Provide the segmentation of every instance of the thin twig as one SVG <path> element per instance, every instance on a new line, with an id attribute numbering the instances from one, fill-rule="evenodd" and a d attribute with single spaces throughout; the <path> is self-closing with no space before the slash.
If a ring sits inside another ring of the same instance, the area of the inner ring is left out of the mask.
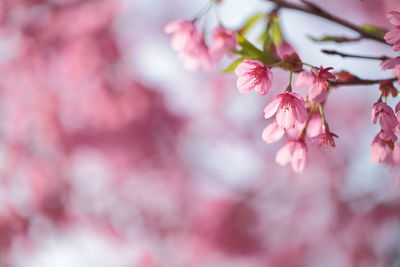
<path id="1" fill-rule="evenodd" d="M 379 84 L 380 82 L 387 81 L 387 80 L 394 81 L 398 80 L 398 78 L 381 79 L 377 79 L 373 80 L 356 78 L 352 80 L 345 82 L 333 82 L 330 84 L 334 87 L 341 86 L 351 86 L 364 85 L 368 85 Z"/>
<path id="2" fill-rule="evenodd" d="M 374 40 L 382 43 L 387 44 L 383 38 L 370 33 L 364 30 L 358 26 L 350 22 L 338 17 L 331 14 L 312 3 L 304 0 L 301 1 L 306 4 L 304 6 L 295 4 L 288 2 L 284 0 L 266 0 L 284 8 L 296 10 L 311 14 L 323 18 L 341 25 L 346 27 L 360 34 L 363 38 Z"/>
<path id="3" fill-rule="evenodd" d="M 359 55 L 349 54 L 333 50 L 329 50 L 323 49 L 320 51 L 322 52 L 329 55 L 337 55 L 342 57 L 357 58 L 364 59 L 381 60 L 381 61 L 389 59 L 390 57 L 385 56 L 381 56 L 379 57 L 373 56 Z"/>

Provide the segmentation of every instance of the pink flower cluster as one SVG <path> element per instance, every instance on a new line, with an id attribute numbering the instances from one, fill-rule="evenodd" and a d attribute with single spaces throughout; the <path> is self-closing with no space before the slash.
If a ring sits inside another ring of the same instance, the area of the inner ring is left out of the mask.
<path id="1" fill-rule="evenodd" d="M 232 55 L 230 50 L 236 48 L 236 34 L 232 31 L 218 26 L 214 31 L 212 42 L 210 46 L 207 45 L 204 39 L 204 34 L 196 29 L 195 21 L 181 20 L 169 23 L 164 27 L 164 32 L 168 34 L 172 34 L 171 47 L 178 51 L 186 69 L 195 70 L 201 68 L 208 70 L 211 68 L 213 62 L 221 60 L 224 55 Z"/>
<path id="2" fill-rule="evenodd" d="M 313 103 L 322 103 L 326 98 L 328 94 L 328 88 L 330 87 L 330 83 L 336 80 L 336 76 L 328 72 L 334 68 L 330 68 L 332 67 L 326 68 L 321 67 L 317 69 L 313 68 L 311 72 L 303 71 L 298 75 L 295 85 L 299 87 L 306 86 L 311 86 L 309 90 L 308 99 Z"/>
<path id="3" fill-rule="evenodd" d="M 390 11 L 386 16 L 390 23 L 394 25 L 396 28 L 386 33 L 384 37 L 385 41 L 389 44 L 394 46 L 392 47 L 394 51 L 399 51 L 400 49 L 400 12 L 394 11 Z M 394 57 L 396 58 L 391 58 L 386 60 L 381 63 L 381 66 L 382 70 L 386 70 L 391 69 L 394 76 L 396 76 L 399 80 L 400 78 L 400 57 Z"/>
<path id="4" fill-rule="evenodd" d="M 397 104 L 395 109 L 397 114 L 397 118 L 395 113 L 391 107 L 385 103 L 380 100 L 374 104 L 372 109 L 371 118 L 374 125 L 379 121 L 381 128 L 379 132 L 374 138 L 371 144 L 371 158 L 374 163 L 396 163 L 400 162 L 400 145 L 395 141 L 399 138 L 395 135 L 400 133 L 399 125 L 400 113 L 399 114 L 400 106 L 400 102 Z"/>
<path id="5" fill-rule="evenodd" d="M 268 143 L 272 143 L 281 139 L 285 133 L 292 137 L 278 152 L 276 158 L 276 162 L 281 165 L 285 165 L 291 162 L 292 168 L 295 172 L 300 172 L 304 169 L 306 161 L 306 154 L 307 148 L 305 142 L 305 132 L 313 140 L 317 140 L 319 148 L 330 147 L 335 147 L 335 143 L 333 138 L 338 136 L 329 131 L 329 127 L 322 119 L 321 115 L 310 107 L 310 112 L 307 110 L 304 99 L 297 93 L 293 93 L 290 85 L 285 92 L 277 95 L 273 101 L 264 108 L 264 118 L 269 118 L 274 117 L 273 122 L 265 128 L 262 134 L 263 140 Z M 246 59 L 237 66 L 235 72 L 238 77 L 237 84 L 240 93 L 246 94 L 254 90 L 256 94 L 264 95 L 267 94 L 272 85 L 273 73 L 262 61 Z M 313 68 L 311 72 L 303 71 L 298 75 L 296 82 L 296 86 L 311 86 L 308 96 L 311 105 L 321 105 L 326 99 L 331 82 L 337 78 L 329 72 L 333 68 L 321 68 Z"/>

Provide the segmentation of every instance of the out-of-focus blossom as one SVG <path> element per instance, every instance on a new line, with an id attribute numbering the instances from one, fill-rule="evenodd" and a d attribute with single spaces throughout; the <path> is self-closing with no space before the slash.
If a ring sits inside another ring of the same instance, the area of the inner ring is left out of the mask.
<path id="1" fill-rule="evenodd" d="M 313 138 L 318 143 L 317 145 L 319 149 L 326 149 L 333 148 L 337 145 L 335 145 L 334 137 L 337 138 L 339 137 L 335 134 L 331 132 L 330 132 L 328 128 L 325 128 L 322 134 L 319 135 Z"/>
<path id="2" fill-rule="evenodd" d="M 374 104 L 371 113 L 371 118 L 374 125 L 379 119 L 379 122 L 382 128 L 382 130 L 388 132 L 392 132 L 397 125 L 398 121 L 394 112 L 392 108 L 385 103 L 384 103 L 380 101 Z"/>
<path id="3" fill-rule="evenodd" d="M 248 93 L 254 89 L 257 94 L 265 95 L 271 87 L 272 85 L 273 74 L 261 61 L 257 60 L 250 60 L 246 59 L 237 66 L 235 72 L 238 77 L 237 86 L 240 92 L 244 94 Z"/>
<path id="4" fill-rule="evenodd" d="M 386 70 L 395 68 L 396 66 L 400 64 L 400 57 L 394 57 L 396 58 L 392 58 L 382 61 L 380 65 L 382 70 Z"/>
<path id="5" fill-rule="evenodd" d="M 195 25 L 193 21 L 181 20 L 177 20 L 179 21 L 174 21 L 168 24 L 164 27 L 164 32 L 168 34 L 172 34 L 171 44 L 172 48 L 178 51 L 179 52 L 184 52 L 188 50 L 189 50 L 192 45 L 192 38 L 197 34 L 197 30 Z"/>
<path id="6" fill-rule="evenodd" d="M 274 48 L 272 52 L 276 53 L 276 55 L 280 60 L 285 61 L 285 57 L 292 56 L 290 55 L 297 54 L 293 47 L 288 43 L 284 41 L 282 44 L 276 47 L 274 45 Z"/>
<path id="7" fill-rule="evenodd" d="M 400 50 L 400 18 L 400 12 L 392 11 L 386 15 L 389 22 L 395 26 L 396 26 L 396 29 L 390 31 L 385 34 L 384 37 L 387 43 L 393 45 L 393 50 L 396 51 Z"/>
<path id="8" fill-rule="evenodd" d="M 322 132 L 322 125 L 323 123 L 322 118 L 319 112 L 313 112 L 307 126 L 307 136 L 311 137 L 315 137 L 321 134 Z"/>
<path id="9" fill-rule="evenodd" d="M 231 50 L 236 48 L 236 34 L 234 31 L 226 29 L 221 27 L 217 27 L 214 31 L 214 32 L 211 45 L 210 44 L 209 50 L 210 56 L 213 61 L 220 61 L 224 55 L 233 56 L 233 54 Z"/>
<path id="10" fill-rule="evenodd" d="M 373 140 L 371 144 L 371 159 L 373 162 L 378 164 L 384 162 L 388 156 L 394 148 L 394 143 L 397 139 L 397 138 L 393 133 L 389 133 L 389 134 L 382 131 L 376 135 Z"/>
<path id="11" fill-rule="evenodd" d="M 263 130 L 262 137 L 265 142 L 269 144 L 277 141 L 281 139 L 285 132 L 285 130 L 278 126 L 278 125 L 275 120 Z"/>
<path id="12" fill-rule="evenodd" d="M 207 70 L 211 68 L 211 60 L 208 49 L 207 45 L 205 44 L 204 37 L 203 33 L 199 32 L 196 27 L 193 21 L 180 20 L 172 22 L 166 25 L 164 29 L 165 33 L 172 34 L 171 46 L 180 53 L 179 55 L 184 64 L 185 67 L 190 70 L 195 70 L 201 68 Z"/>
<path id="13" fill-rule="evenodd" d="M 283 129 L 287 129 L 294 128 L 297 124 L 301 124 L 305 122 L 307 118 L 308 114 L 305 105 L 304 101 L 301 96 L 296 93 L 290 92 L 287 92 L 277 95 L 272 102 L 266 106 L 264 110 L 265 118 L 271 118 L 276 112 L 276 121 L 279 127 Z"/>
<path id="14" fill-rule="evenodd" d="M 281 165 L 283 166 L 289 163 L 291 163 L 292 168 L 295 172 L 299 173 L 302 172 L 305 166 L 306 162 L 307 150 L 306 146 L 304 142 L 300 140 L 289 140 L 278 152 L 276 156 L 276 162 Z"/>

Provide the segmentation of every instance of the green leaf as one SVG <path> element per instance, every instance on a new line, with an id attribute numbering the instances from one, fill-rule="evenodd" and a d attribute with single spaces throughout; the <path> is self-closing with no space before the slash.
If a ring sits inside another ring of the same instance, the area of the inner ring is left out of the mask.
<path id="1" fill-rule="evenodd" d="M 244 56 L 238 58 L 225 69 L 222 71 L 225 73 L 235 72 L 234 71 L 239 64 L 244 60 L 247 58 Z"/>
<path id="2" fill-rule="evenodd" d="M 279 47 L 283 42 L 283 36 L 281 28 L 279 22 L 279 17 L 277 16 L 273 18 L 272 22 L 271 33 L 272 41 L 276 47 Z"/>
<path id="3" fill-rule="evenodd" d="M 238 35 L 237 40 L 239 45 L 242 47 L 242 50 L 240 51 L 242 55 L 254 57 L 268 64 L 275 63 L 275 60 L 273 56 L 269 53 L 264 52 L 259 49 L 246 39 L 243 35 L 239 34 Z"/>
<path id="4" fill-rule="evenodd" d="M 384 35 L 387 31 L 386 29 L 383 29 L 373 25 L 369 24 L 366 24 L 362 26 L 362 28 L 363 30 L 368 33 L 379 37 L 383 37 Z"/>
<path id="5" fill-rule="evenodd" d="M 259 13 L 256 14 L 252 16 L 248 19 L 247 20 L 244 25 L 240 31 L 240 32 L 242 35 L 246 35 L 255 24 L 262 19 L 265 18 L 265 14 Z"/>

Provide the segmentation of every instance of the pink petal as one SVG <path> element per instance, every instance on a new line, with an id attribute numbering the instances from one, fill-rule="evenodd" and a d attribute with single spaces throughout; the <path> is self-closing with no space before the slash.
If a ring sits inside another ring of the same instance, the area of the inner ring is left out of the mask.
<path id="1" fill-rule="evenodd" d="M 301 142 L 296 142 L 294 150 L 292 156 L 291 162 L 292 168 L 295 172 L 300 173 L 303 171 L 306 163 L 306 149 L 305 145 Z"/>
<path id="2" fill-rule="evenodd" d="M 311 85 L 314 83 L 315 76 L 311 73 L 307 71 L 303 71 L 299 73 L 296 79 L 295 84 L 296 87 L 310 86 Z"/>
<path id="3" fill-rule="evenodd" d="M 293 141 L 289 141 L 277 152 L 276 156 L 275 161 L 282 166 L 283 166 L 290 162 L 294 148 L 295 142 Z"/>
<path id="4" fill-rule="evenodd" d="M 392 69 L 396 67 L 396 66 L 400 64 L 400 57 L 398 57 L 394 58 L 388 59 L 382 62 L 381 63 L 380 65 L 382 70 Z"/>
<path id="5" fill-rule="evenodd" d="M 384 39 L 385 39 L 387 43 L 392 44 L 394 44 L 400 41 L 400 31 L 399 29 L 395 29 L 388 32 L 384 35 Z"/>
<path id="6" fill-rule="evenodd" d="M 314 137 L 320 135 L 322 131 L 322 119 L 319 113 L 313 113 L 308 124 L 307 129 L 307 135 L 310 137 Z"/>
<path id="7" fill-rule="evenodd" d="M 272 76 L 272 71 L 269 76 L 270 77 L 265 78 L 261 83 L 255 86 L 255 92 L 258 94 L 263 95 L 267 94 L 269 90 L 272 86 L 272 80 L 271 82 Z"/>
<path id="8" fill-rule="evenodd" d="M 284 135 L 285 131 L 277 125 L 277 124 L 274 120 L 274 122 L 267 126 L 264 130 L 262 134 L 262 137 L 265 142 L 269 144 L 277 141 L 280 140 L 283 135 Z"/>
<path id="9" fill-rule="evenodd" d="M 296 120 L 300 123 L 304 123 L 307 119 L 308 117 L 308 113 L 305 107 L 304 102 L 303 100 L 299 99 L 298 99 L 294 101 L 295 103 L 295 116 Z"/>
<path id="10" fill-rule="evenodd" d="M 241 76 L 245 75 L 254 68 L 259 66 L 263 67 L 264 65 L 261 61 L 257 60 L 250 60 L 246 59 L 237 66 L 235 70 L 235 74 L 239 76 Z"/>
<path id="11" fill-rule="evenodd" d="M 282 95 L 278 95 L 273 101 L 264 108 L 264 116 L 265 118 L 269 118 L 273 116 L 277 111 L 281 102 Z"/>
<path id="12" fill-rule="evenodd" d="M 398 25 L 400 25 L 400 12 L 394 11 L 392 11 L 387 14 L 386 13 L 386 18 L 388 19 L 390 23 L 397 26 Z"/>
<path id="13" fill-rule="evenodd" d="M 326 99 L 328 92 L 327 94 L 327 89 L 320 83 L 316 83 L 310 88 L 309 93 L 309 100 L 313 103 L 321 103 Z"/>
<path id="14" fill-rule="evenodd" d="M 250 76 L 239 76 L 239 77 L 237 80 L 237 86 L 239 90 L 240 93 L 246 94 L 250 92 L 254 87 L 254 78 L 253 78 Z"/>
<path id="15" fill-rule="evenodd" d="M 295 125 L 295 114 L 294 116 L 295 110 L 292 108 L 288 109 L 284 108 L 279 108 L 276 114 L 276 121 L 279 126 L 280 127 L 284 129 L 289 129 L 294 127 Z"/>

